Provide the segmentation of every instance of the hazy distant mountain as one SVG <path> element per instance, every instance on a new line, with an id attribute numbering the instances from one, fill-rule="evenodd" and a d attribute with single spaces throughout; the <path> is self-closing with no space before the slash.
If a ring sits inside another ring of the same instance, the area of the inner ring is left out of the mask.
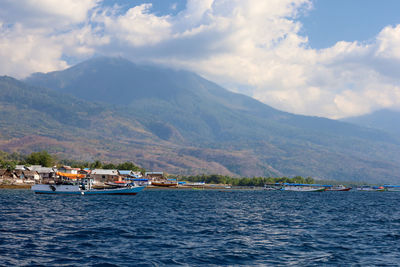
<path id="1" fill-rule="evenodd" d="M 355 117 L 351 117 L 343 119 L 343 121 L 350 122 L 358 125 L 382 130 L 393 134 L 400 135 L 400 112 L 395 110 L 383 109 L 384 110 L 379 110 L 372 113 L 360 116 Z"/>
<path id="2" fill-rule="evenodd" d="M 55 89 L 55 104 L 62 93 L 72 95 L 87 107 L 79 113 L 71 110 L 71 121 L 89 120 L 81 129 L 79 125 L 71 126 L 71 135 L 69 144 L 80 143 L 79 149 L 90 147 L 89 153 L 93 158 L 124 159 L 129 158 L 146 168 L 157 169 L 180 174 L 203 173 L 218 173 L 234 175 L 257 176 L 300 175 L 318 178 L 346 180 L 393 181 L 400 179 L 400 143 L 398 139 L 377 130 L 360 127 L 352 124 L 316 117 L 299 116 L 274 109 L 249 97 L 231 92 L 190 72 L 172 70 L 155 66 L 140 66 L 123 59 L 113 58 L 99 58 L 84 62 L 66 70 L 44 74 L 36 74 L 24 81 L 30 84 Z M 38 125 L 45 130 L 52 127 L 53 123 L 46 118 Z M 103 129 L 90 121 L 102 122 L 104 118 L 108 120 Z M 56 135 L 60 143 L 64 140 L 63 134 L 56 130 L 52 130 Z M 17 149 L 18 146 L 3 143 L 0 148 Z M 33 131 L 34 127 L 26 130 L 22 137 Z M 100 144 L 96 146 L 97 140 L 108 140 Z M 18 102 L 10 103 L 17 110 Z M 85 139 L 91 140 L 87 145 Z"/>

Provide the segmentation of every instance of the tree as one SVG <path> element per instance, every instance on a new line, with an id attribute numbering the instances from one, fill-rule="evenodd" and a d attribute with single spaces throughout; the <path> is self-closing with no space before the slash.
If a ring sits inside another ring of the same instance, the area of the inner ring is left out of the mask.
<path id="1" fill-rule="evenodd" d="M 107 163 L 109 164 L 104 164 L 102 168 L 107 169 L 118 169 L 117 166 L 112 163 Z"/>
<path id="2" fill-rule="evenodd" d="M 102 168 L 102 163 L 98 160 L 97 159 L 94 163 L 90 164 L 90 168 L 93 169 L 97 169 Z"/>
<path id="3" fill-rule="evenodd" d="M 140 171 L 142 173 L 146 172 L 145 171 L 145 169 L 139 167 L 131 162 L 124 162 L 126 163 L 122 163 L 116 166 L 117 168 L 117 169 L 121 170 L 125 170 Z"/>
<path id="4" fill-rule="evenodd" d="M 293 177 L 292 180 L 293 183 L 297 183 L 302 184 L 306 183 L 304 178 L 300 176 L 295 176 L 297 177 Z"/>
<path id="5" fill-rule="evenodd" d="M 15 163 L 13 162 L 1 159 L 0 160 L 0 169 L 10 169 L 12 167 L 13 170 L 15 167 Z"/>
<path id="6" fill-rule="evenodd" d="M 313 178 L 309 177 L 308 176 L 305 180 L 306 183 L 309 184 L 314 184 L 315 182 L 315 180 Z"/>
<path id="7" fill-rule="evenodd" d="M 52 156 L 46 151 L 42 150 L 44 151 L 36 152 L 34 152 L 29 155 L 26 159 L 26 161 L 28 164 L 35 165 L 40 165 L 46 167 L 50 167 L 54 165 L 54 160 Z"/>

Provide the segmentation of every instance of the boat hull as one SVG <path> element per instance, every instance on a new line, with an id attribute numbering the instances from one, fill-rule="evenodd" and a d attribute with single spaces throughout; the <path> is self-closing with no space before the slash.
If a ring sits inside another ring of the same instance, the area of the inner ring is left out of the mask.
<path id="1" fill-rule="evenodd" d="M 394 192 L 400 192 L 400 189 L 398 188 L 387 188 L 387 191 Z"/>
<path id="2" fill-rule="evenodd" d="M 349 191 L 353 188 L 346 188 L 344 189 L 328 189 L 325 191 Z"/>
<path id="3" fill-rule="evenodd" d="M 400 192 L 400 186 L 394 185 L 386 185 L 384 186 L 387 191 L 394 192 Z"/>
<path id="4" fill-rule="evenodd" d="M 371 189 L 366 189 L 362 188 L 364 189 L 357 188 L 357 191 L 370 192 L 379 192 L 388 191 L 385 189 L 376 189 L 370 188 Z"/>
<path id="5" fill-rule="evenodd" d="M 152 186 L 165 187 L 174 187 L 178 186 L 178 183 L 170 183 L 156 182 L 152 182 L 151 184 Z"/>
<path id="6" fill-rule="evenodd" d="M 112 195 L 135 195 L 144 189 L 144 187 L 140 186 L 120 188 L 110 189 L 96 189 L 84 190 L 74 185 L 44 185 L 38 184 L 40 185 L 34 185 L 31 189 L 34 193 L 39 194 L 55 194 L 90 195 L 105 195 L 103 194 Z"/>
<path id="7" fill-rule="evenodd" d="M 289 186 L 282 187 L 281 191 L 285 191 L 302 192 L 322 192 L 326 190 L 324 187 L 313 188 L 311 187 L 304 187 L 290 186 Z"/>

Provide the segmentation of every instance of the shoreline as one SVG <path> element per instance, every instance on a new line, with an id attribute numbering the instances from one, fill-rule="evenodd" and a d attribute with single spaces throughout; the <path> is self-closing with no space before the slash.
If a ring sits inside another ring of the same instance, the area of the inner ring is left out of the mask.
<path id="1" fill-rule="evenodd" d="M 0 184 L 0 189 L 17 189 L 15 190 L 22 189 L 31 189 L 31 187 L 32 185 L 25 184 L 23 185 L 12 185 Z"/>
<path id="2" fill-rule="evenodd" d="M 226 191 L 233 190 L 259 190 L 263 188 L 247 187 L 236 187 L 227 188 L 224 186 L 217 186 L 219 185 L 211 186 L 192 186 L 194 187 L 186 186 L 177 186 L 167 187 L 151 186 L 152 185 L 148 186 L 143 190 L 228 190 Z M 31 189 L 31 185 L 25 184 L 21 185 L 0 184 L 0 190 L 3 189 L 16 189 L 14 190 Z"/>

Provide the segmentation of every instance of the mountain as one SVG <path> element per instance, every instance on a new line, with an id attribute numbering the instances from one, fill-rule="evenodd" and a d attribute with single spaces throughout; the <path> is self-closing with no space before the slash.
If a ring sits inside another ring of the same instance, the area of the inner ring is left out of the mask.
<path id="1" fill-rule="evenodd" d="M 99 105 L 78 99 L 72 96 L 49 89 L 31 86 L 10 77 L 0 77 L 0 144 L 3 149 L 12 148 L 18 148 L 19 151 L 27 153 L 39 149 L 45 148 L 53 152 L 72 153 L 72 157 L 83 159 L 92 158 L 93 149 L 82 149 L 81 144 L 85 146 L 101 147 L 108 144 L 112 135 L 118 134 L 122 141 L 133 138 L 143 142 L 152 135 L 144 131 L 138 122 L 131 118 L 119 116 L 112 108 L 105 105 Z"/>
<path id="2" fill-rule="evenodd" d="M 123 108 L 126 113 L 130 112 L 144 123 L 151 130 L 164 139 L 168 139 L 172 133 L 172 128 L 177 128 L 178 132 L 185 136 L 185 140 L 198 143 L 199 139 L 206 142 L 229 138 L 234 139 L 236 135 L 241 137 L 248 132 L 241 124 L 245 124 L 244 115 L 257 114 L 262 117 L 286 116 L 286 114 L 265 105 L 249 97 L 232 93 L 190 72 L 178 71 L 152 66 L 139 66 L 127 60 L 116 58 L 98 58 L 84 62 L 64 71 L 45 74 L 35 74 L 24 81 L 28 83 L 58 90 L 88 101 L 96 101 L 118 106 Z M 221 131 L 221 128 L 231 123 L 235 124 Z M 229 133 L 227 132 L 229 128 L 235 128 Z"/>
<path id="3" fill-rule="evenodd" d="M 382 109 L 365 115 L 353 117 L 346 118 L 341 121 L 353 123 L 361 126 L 378 129 L 400 136 L 400 112 L 398 111 L 386 109 Z"/>
<path id="4" fill-rule="evenodd" d="M 79 157 L 81 152 L 87 157 L 114 160 L 128 159 L 148 169 L 159 169 L 176 174 L 217 173 L 240 176 L 290 176 L 299 175 L 325 179 L 396 182 L 400 177 L 400 142 L 398 138 L 375 129 L 369 129 L 348 123 L 316 117 L 300 116 L 276 110 L 252 98 L 231 92 L 193 73 L 154 66 L 138 65 L 120 58 L 97 58 L 82 63 L 65 70 L 44 74 L 36 73 L 22 82 L 15 81 L 17 87 L 32 90 L 43 90 L 54 95 L 52 102 L 57 103 L 59 98 L 68 97 L 72 102 L 81 103 L 82 111 L 71 110 L 71 118 L 67 111 L 64 118 L 76 124 L 81 120 L 81 124 L 69 126 L 61 132 L 53 127 L 63 123 L 55 118 L 51 121 L 43 119 L 43 132 L 34 136 L 44 137 L 49 134 L 44 129 L 52 129 L 53 137 L 60 142 L 70 141 L 65 145 L 77 147 L 77 154 L 67 155 L 71 157 Z M 0 143 L 0 149 L 17 150 L 19 140 L 36 133 L 33 125 L 16 138 L 15 143 L 6 142 Z M 18 110 L 18 101 L 4 103 L 0 101 L 3 106 L 7 104 Z M 18 123 L 24 124 L 36 119 L 28 117 Z M 65 155 L 58 146 L 52 146 L 53 151 Z M 37 106 L 29 106 L 36 112 Z M 107 122 L 101 129 L 101 121 Z"/>
<path id="5" fill-rule="evenodd" d="M 135 119 L 115 109 L 112 105 L 93 103 L 53 90 L 29 85 L 10 77 L 0 77 L 0 150 L 12 152 L 28 153 L 45 149 L 61 158 L 66 158 L 80 160 L 96 160 L 133 161 L 139 165 L 152 169 L 170 170 L 176 172 L 182 169 L 211 169 L 222 174 L 235 175 L 220 164 L 192 157 L 184 152 L 182 147 L 160 139 L 146 129 Z M 204 149 L 203 154 L 211 153 L 216 156 L 220 153 L 227 158 L 235 157 L 234 153 L 223 153 L 219 151 L 210 149 Z M 186 150 L 190 152 L 191 147 L 185 146 Z"/>

